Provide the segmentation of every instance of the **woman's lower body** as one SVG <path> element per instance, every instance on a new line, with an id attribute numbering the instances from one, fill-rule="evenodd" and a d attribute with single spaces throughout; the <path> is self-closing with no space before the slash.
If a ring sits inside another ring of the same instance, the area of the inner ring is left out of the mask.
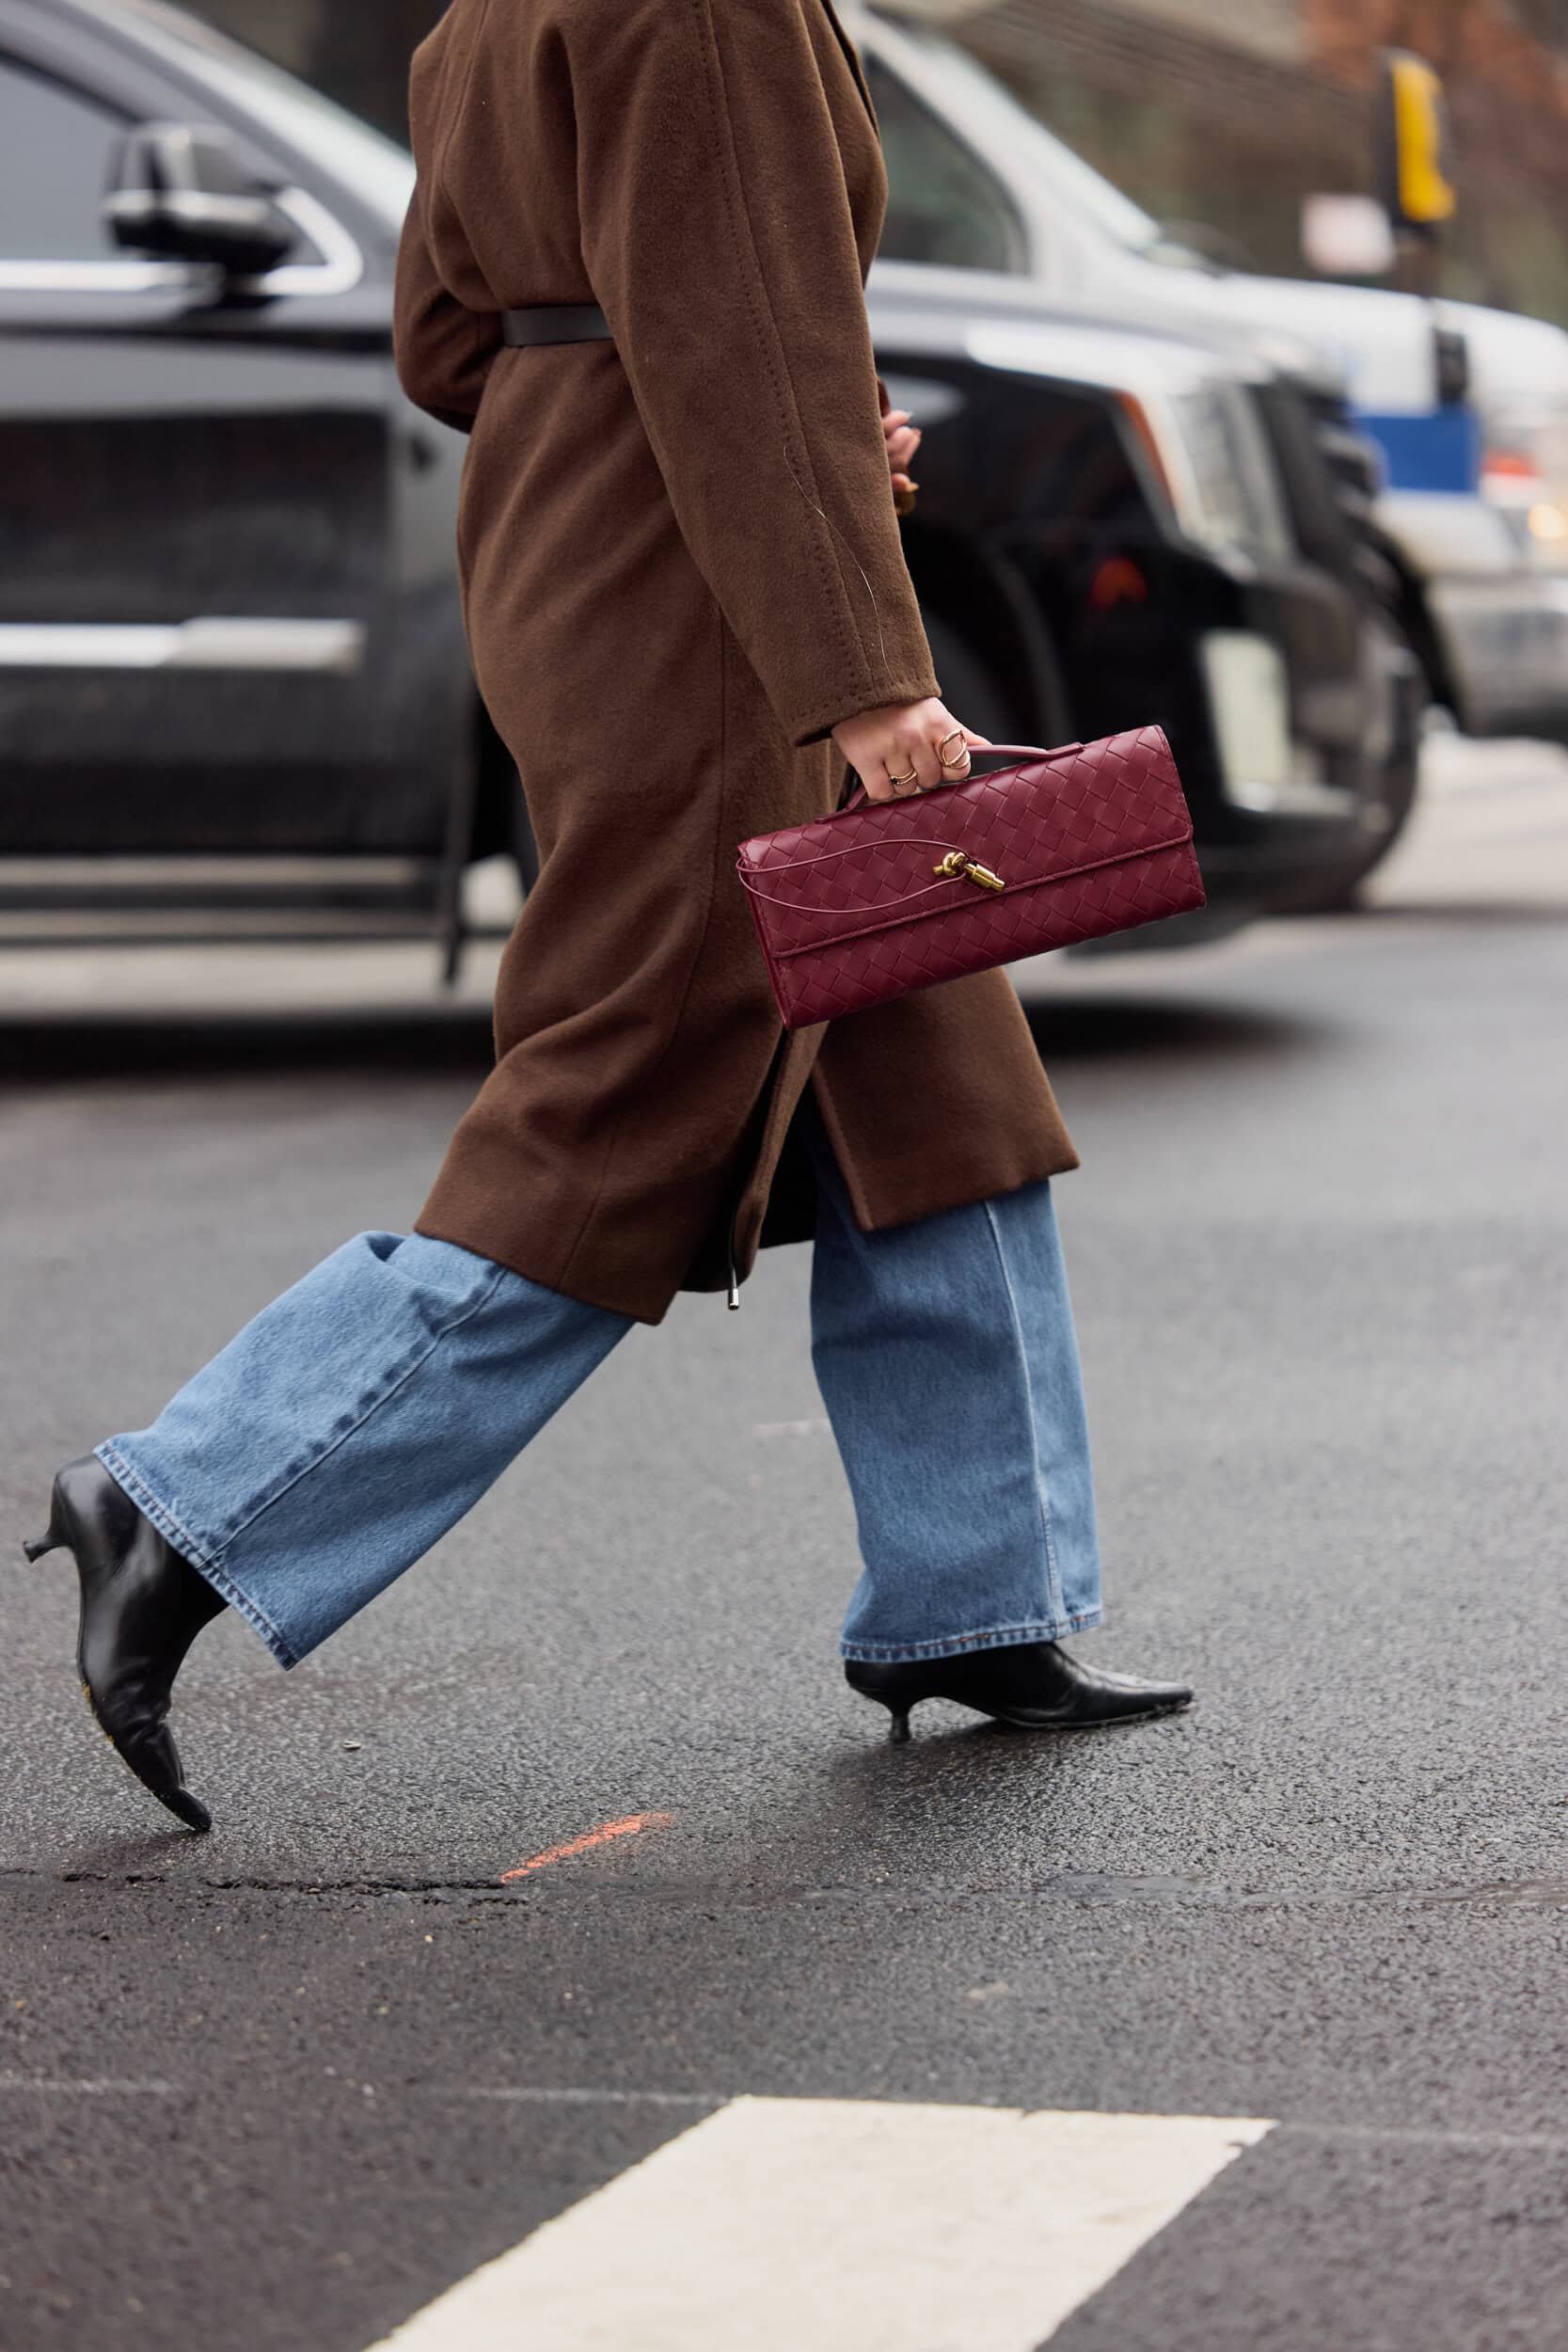
<path id="1" fill-rule="evenodd" d="M 1089 1446 L 1072 1317 L 1048 1182 L 875 1233 L 859 1230 L 820 1121 L 806 1120 L 818 1200 L 811 1295 L 813 1359 L 856 1506 L 862 1562 L 840 1645 L 852 1683 L 891 1708 L 897 1735 L 916 1699 L 947 1694 L 1022 1722 L 1088 1723 L 1184 1704 L 1184 1689 L 1087 1677 L 1053 1645 L 1101 1620 L 1101 1580 Z M 269 1306 L 181 1391 L 149 1429 L 102 1443 L 96 1460 L 114 1481 L 113 1507 L 137 1526 L 146 1574 L 180 1581 L 182 1643 L 167 1682 L 205 1618 L 229 1603 L 287 1667 L 297 1663 L 421 1557 L 477 1501 L 633 1327 L 628 1317 L 564 1296 L 450 1242 L 369 1232 L 345 1245 Z M 135 1694 L 135 1720 L 165 1740 L 156 1689 Z M 84 1625 L 91 1599 L 82 1543 L 61 1523 L 84 1575 Z M 139 1622 L 135 1666 L 150 1639 Z M 1012 1703 L 989 1705 L 992 1682 Z"/>
<path id="2" fill-rule="evenodd" d="M 474 1504 L 634 1326 L 626 1318 L 543 1288 L 452 1244 L 370 1232 L 345 1244 L 261 1313 L 174 1397 L 150 1429 L 101 1444 L 96 1453 L 134 1502 L 256 1630 L 283 1665 L 293 1667 L 413 1565 Z M 844 1625 L 844 1655 L 869 1661 L 911 1660 L 995 1645 L 1058 1638 L 1100 1622 L 1101 1580 L 1088 1443 L 1070 1309 L 1048 1184 L 877 1234 L 859 1232 L 820 1132 L 813 1138 L 820 1210 L 812 1277 L 813 1358 L 856 1504 L 863 1567 Z"/>

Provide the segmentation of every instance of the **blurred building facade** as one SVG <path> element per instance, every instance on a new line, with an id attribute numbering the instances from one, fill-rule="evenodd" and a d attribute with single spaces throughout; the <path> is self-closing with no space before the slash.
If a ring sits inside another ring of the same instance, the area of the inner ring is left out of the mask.
<path id="1" fill-rule="evenodd" d="M 1371 93 L 1384 46 L 1413 48 L 1446 77 L 1461 212 L 1447 242 L 1446 291 L 1568 322 L 1568 0 L 914 0 L 908 12 L 939 18 L 1017 90 L 1035 112 L 1160 218 L 1196 225 L 1215 254 L 1292 275 L 1301 270 L 1300 199 L 1307 192 L 1371 191 L 1374 182 Z"/>
<path id="2" fill-rule="evenodd" d="M 1370 191 L 1374 182 L 1370 96 L 1382 46 L 1409 46 L 1436 65 L 1448 82 L 1461 208 L 1444 263 L 1447 291 L 1568 322 L 1568 0 L 902 0 L 900 12 L 940 22 L 1014 88 L 1037 114 L 1159 218 L 1185 226 L 1217 257 L 1293 275 L 1301 270 L 1300 202 L 1307 192 Z M 391 130 L 402 133 L 407 53 L 443 10 L 438 0 L 198 0 L 199 11 Z"/>

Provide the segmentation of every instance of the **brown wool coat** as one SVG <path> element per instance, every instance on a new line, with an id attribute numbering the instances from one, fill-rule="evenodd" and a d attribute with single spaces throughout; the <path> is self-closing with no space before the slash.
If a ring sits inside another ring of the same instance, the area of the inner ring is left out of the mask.
<path id="1" fill-rule="evenodd" d="M 1000 972 L 977 976 L 784 1039 L 733 859 L 740 838 L 830 812 L 848 779 L 830 729 L 857 711 L 940 691 L 898 539 L 863 295 L 888 193 L 879 132 L 857 56 L 827 0 L 457 0 L 413 61 L 412 113 L 419 181 L 400 255 L 395 339 L 401 381 L 418 405 L 471 434 L 459 523 L 460 570 L 472 658 L 485 704 L 518 764 L 543 865 L 502 963 L 496 1006 L 498 1065 L 460 1126 L 418 1225 L 570 1295 L 654 1322 L 680 1288 L 722 1285 L 729 1242 L 743 1276 L 761 1243 L 811 1230 L 792 1118 L 812 1083 L 862 1226 L 874 1231 L 1016 1187 L 1077 1164 L 1012 989 Z M 499 342 L 499 309 L 589 301 L 601 303 L 616 340 L 513 350 Z"/>

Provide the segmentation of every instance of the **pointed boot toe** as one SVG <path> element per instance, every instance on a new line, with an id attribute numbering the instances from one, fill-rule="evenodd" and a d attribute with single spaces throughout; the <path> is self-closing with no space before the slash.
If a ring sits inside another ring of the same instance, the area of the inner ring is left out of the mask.
<path id="1" fill-rule="evenodd" d="M 135 1695 L 121 1682 L 118 1703 L 101 1704 L 91 1683 L 84 1679 L 84 1692 L 95 1722 L 129 1770 L 168 1810 L 195 1832 L 205 1833 L 212 1828 L 212 1816 L 206 1805 L 187 1788 L 178 1747 L 166 1721 L 158 1718 L 155 1700 L 150 1709 L 146 1687 Z M 161 1704 L 166 1709 L 168 1702 L 166 1692 Z"/>
<path id="2" fill-rule="evenodd" d="M 211 1813 L 185 1786 L 182 1763 L 167 1720 L 176 1676 L 196 1637 L 227 1605 L 198 1570 L 161 1535 L 96 1458 L 89 1454 L 65 1467 L 54 1484 L 49 1529 L 43 1537 L 24 1547 L 28 1560 L 37 1561 L 57 1549 L 70 1549 L 76 1563 L 80 1591 L 77 1673 L 94 1719 L 121 1759 L 155 1798 L 194 1832 L 211 1829 Z"/>
<path id="3" fill-rule="evenodd" d="M 212 1816 L 206 1805 L 191 1791 L 182 1784 L 159 1790 L 149 1781 L 149 1785 L 171 1812 L 196 1834 L 208 1834 L 212 1827 Z"/>

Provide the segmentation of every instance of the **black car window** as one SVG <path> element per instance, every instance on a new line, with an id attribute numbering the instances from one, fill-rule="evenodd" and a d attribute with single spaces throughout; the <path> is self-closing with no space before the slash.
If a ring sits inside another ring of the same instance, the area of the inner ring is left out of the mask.
<path id="1" fill-rule="evenodd" d="M 110 257 L 115 249 L 99 215 L 118 149 L 127 126 L 119 117 L 56 81 L 0 55 L 0 260 L 93 262 Z"/>
<path id="2" fill-rule="evenodd" d="M 879 250 L 882 258 L 960 268 L 1020 273 L 1027 267 L 1026 243 L 1022 223 L 1006 193 L 981 161 L 878 59 L 866 58 L 866 72 L 881 132 L 889 185 L 888 210 Z"/>

